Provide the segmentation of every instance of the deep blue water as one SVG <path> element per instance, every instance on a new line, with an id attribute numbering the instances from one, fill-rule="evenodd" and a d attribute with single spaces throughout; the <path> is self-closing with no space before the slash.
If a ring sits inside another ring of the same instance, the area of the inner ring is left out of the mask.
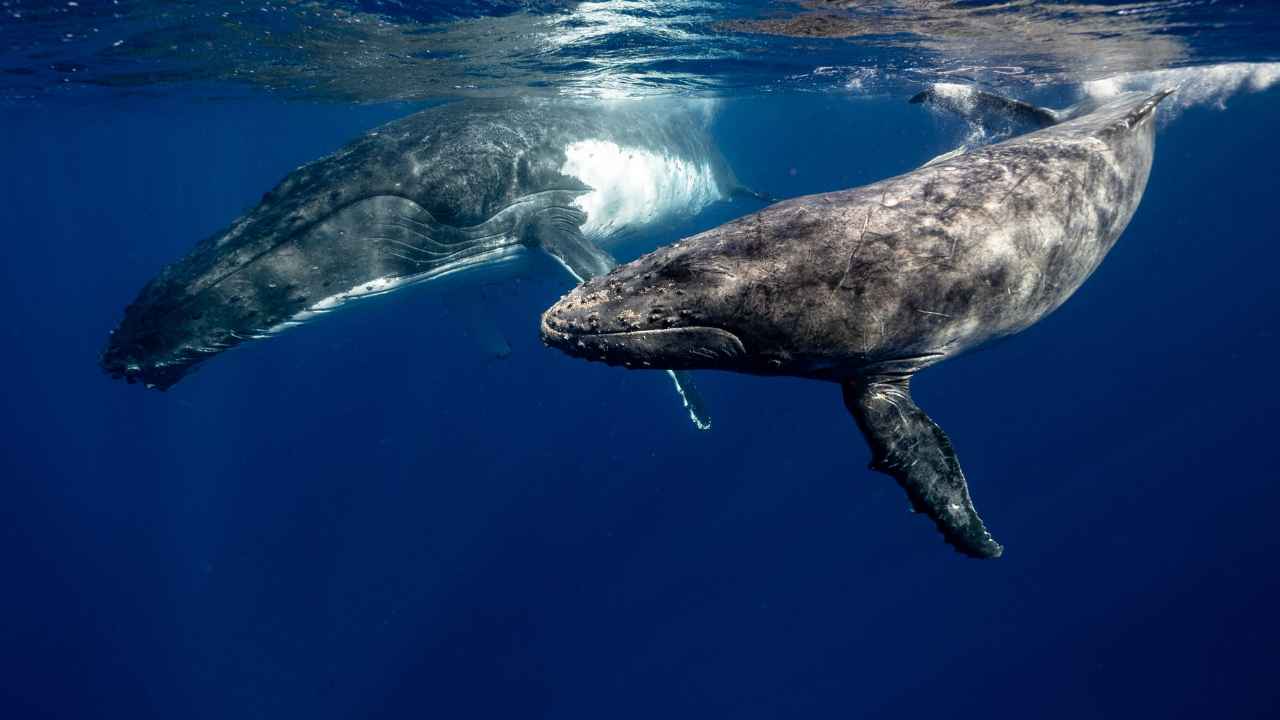
<path id="1" fill-rule="evenodd" d="M 698 381 L 717 422 L 708 434 L 692 429 L 661 376 L 577 362 L 538 343 L 537 315 L 569 288 L 555 270 L 485 289 L 514 352 L 498 361 L 478 347 L 445 296 L 426 287 L 380 299 L 220 357 L 168 393 L 145 392 L 102 376 L 96 357 L 125 305 L 157 270 L 245 210 L 288 171 L 417 106 L 324 103 L 253 96 L 214 101 L 159 97 L 0 106 L 0 219 L 3 228 L 0 453 L 0 718 L 297 718 L 1266 717 L 1275 713 L 1280 640 L 1275 418 L 1280 406 L 1275 168 L 1280 155 L 1280 90 L 1272 89 L 1186 108 L 1162 122 L 1150 185 L 1131 226 L 1099 270 L 1063 308 L 1017 338 L 923 372 L 914 395 L 953 439 L 983 517 L 1007 549 L 999 561 L 968 561 L 949 550 L 888 477 L 865 470 L 869 454 L 833 385 L 702 372 Z M 905 171 L 956 145 L 963 131 L 891 96 L 751 92 L 725 99 L 713 129 L 741 179 L 782 197 L 854 186 Z M 745 200 L 719 204 L 648 241 L 663 244 L 759 208 Z"/>

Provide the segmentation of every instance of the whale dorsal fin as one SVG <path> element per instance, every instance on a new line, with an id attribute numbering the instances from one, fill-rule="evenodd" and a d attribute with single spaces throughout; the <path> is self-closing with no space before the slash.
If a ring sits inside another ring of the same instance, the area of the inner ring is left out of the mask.
<path id="1" fill-rule="evenodd" d="M 935 523 L 947 541 L 963 554 L 979 558 L 994 558 L 1002 554 L 1002 548 L 990 535 L 972 504 L 963 472 L 947 435 L 914 402 L 909 393 L 909 378 L 894 377 L 844 383 L 843 388 L 844 401 L 870 447 L 872 455 L 871 469 L 890 475 L 905 489 L 914 509 L 928 515 Z"/>

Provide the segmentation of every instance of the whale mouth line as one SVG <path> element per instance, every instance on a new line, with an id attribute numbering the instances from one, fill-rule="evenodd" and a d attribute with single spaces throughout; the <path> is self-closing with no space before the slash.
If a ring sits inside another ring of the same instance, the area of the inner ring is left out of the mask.
<path id="1" fill-rule="evenodd" d="M 687 331 L 700 331 L 721 332 L 729 335 L 733 334 L 712 326 L 705 326 L 698 325 L 666 328 L 637 329 L 601 332 L 572 332 L 556 331 L 571 336 L 576 339 L 589 337 L 594 338 L 612 338 L 633 336 L 672 335 L 687 334 Z"/>
<path id="2" fill-rule="evenodd" d="M 638 337 L 664 335 L 675 335 L 692 331 L 718 332 L 732 335 L 732 333 L 713 326 L 699 325 L 647 329 L 639 328 L 601 331 L 590 329 L 562 328 L 563 322 L 550 321 L 548 317 L 549 313 L 543 316 L 541 324 L 543 334 L 561 339 L 570 340 L 593 338 L 607 339 L 633 336 Z"/>
<path id="3" fill-rule="evenodd" d="M 547 345 L 557 348 L 572 356 L 630 367 L 676 370 L 714 368 L 746 356 L 747 352 L 740 338 L 731 332 L 713 326 L 689 326 L 670 328 L 638 329 L 602 332 L 566 330 L 553 327 L 544 315 L 541 325 L 542 338 Z"/>

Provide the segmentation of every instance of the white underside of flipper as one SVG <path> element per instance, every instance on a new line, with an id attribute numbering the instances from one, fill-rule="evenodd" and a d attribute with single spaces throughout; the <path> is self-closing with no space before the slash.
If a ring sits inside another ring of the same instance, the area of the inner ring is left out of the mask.
<path id="1" fill-rule="evenodd" d="M 434 281 L 465 272 L 498 266 L 518 260 L 526 252 L 524 247 L 519 245 L 509 245 L 462 259 L 418 274 L 396 277 L 383 277 L 364 282 L 347 290 L 322 299 L 286 320 L 275 325 L 254 336 L 255 339 L 268 337 L 297 326 L 355 301 L 384 295 L 417 284 Z"/>

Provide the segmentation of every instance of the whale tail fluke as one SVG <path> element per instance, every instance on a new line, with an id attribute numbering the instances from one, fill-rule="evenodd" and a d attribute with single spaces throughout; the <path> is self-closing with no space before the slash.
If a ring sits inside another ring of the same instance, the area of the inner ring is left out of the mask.
<path id="1" fill-rule="evenodd" d="M 1039 129 L 1054 125 L 1065 119 L 1062 112 L 1053 109 L 1036 106 L 1026 102 L 1001 96 L 964 85 L 945 83 L 937 83 L 910 98 L 908 102 L 915 104 L 926 104 L 955 114 L 970 122 L 983 122 L 993 118 L 1020 123 Z"/>
<path id="2" fill-rule="evenodd" d="M 973 506 L 965 478 L 948 436 L 911 399 L 907 377 L 843 384 L 844 401 L 872 451 L 871 469 L 890 475 L 907 493 L 914 509 L 927 515 L 934 521 L 946 541 L 963 554 L 977 558 L 994 558 L 1002 555 L 1003 549 L 991 536 Z"/>

